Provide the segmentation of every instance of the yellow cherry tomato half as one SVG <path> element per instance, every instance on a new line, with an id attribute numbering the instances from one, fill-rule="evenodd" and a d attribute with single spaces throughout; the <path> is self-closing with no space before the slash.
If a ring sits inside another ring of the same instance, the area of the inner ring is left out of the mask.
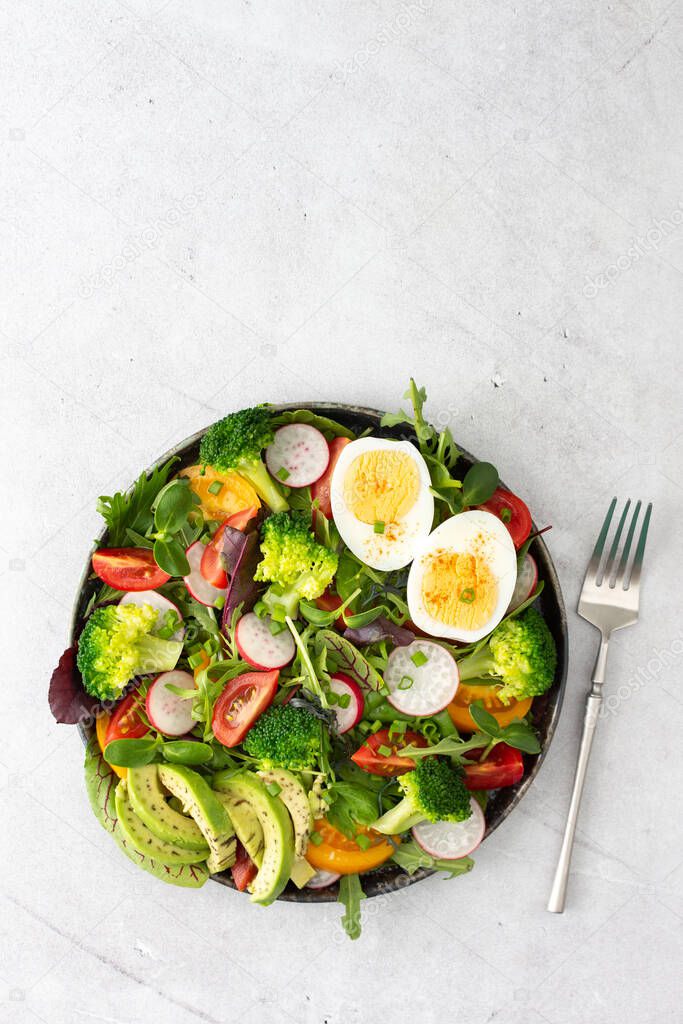
<path id="1" fill-rule="evenodd" d="M 391 857 L 394 847 L 385 836 L 371 829 L 359 827 L 358 832 L 367 838 L 367 848 L 361 848 L 354 839 L 350 839 L 324 819 L 319 819 L 314 822 L 314 834 L 321 837 L 321 841 L 309 841 L 305 859 L 319 871 L 323 870 L 341 874 L 352 874 L 368 871 L 379 866 Z M 398 837 L 392 837 L 395 843 L 401 842 Z"/>
<path id="2" fill-rule="evenodd" d="M 96 734 L 101 751 L 104 752 L 106 744 L 106 736 L 109 725 L 111 719 L 110 715 L 105 713 L 96 718 Z M 114 765 L 110 765 L 115 774 L 124 779 L 127 778 L 128 770 L 127 768 Z"/>
<path id="3" fill-rule="evenodd" d="M 495 717 L 500 726 L 507 726 L 516 718 L 522 719 L 528 712 L 532 703 L 532 698 L 526 698 L 520 701 L 513 701 L 506 706 L 496 695 L 496 687 L 484 684 L 472 684 L 461 681 L 456 692 L 455 698 L 448 706 L 448 711 L 452 721 L 459 731 L 472 733 L 477 730 L 469 712 L 470 705 L 482 699 L 484 708 Z"/>
<path id="4" fill-rule="evenodd" d="M 182 469 L 178 475 L 189 479 L 191 488 L 200 498 L 200 509 L 205 519 L 222 521 L 236 513 L 252 507 L 258 509 L 261 503 L 259 498 L 251 484 L 236 472 L 222 472 L 207 466 L 204 473 L 200 464 Z"/>

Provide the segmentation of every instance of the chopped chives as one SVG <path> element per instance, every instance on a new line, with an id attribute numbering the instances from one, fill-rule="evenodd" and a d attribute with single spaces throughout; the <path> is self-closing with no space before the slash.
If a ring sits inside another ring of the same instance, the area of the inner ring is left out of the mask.
<path id="1" fill-rule="evenodd" d="M 372 724 L 370 731 L 373 734 L 377 732 L 382 728 L 383 724 L 380 720 L 375 720 Z"/>
<path id="2" fill-rule="evenodd" d="M 286 481 L 290 475 L 290 472 L 283 466 L 277 471 L 277 475 L 280 480 Z"/>
<path id="3" fill-rule="evenodd" d="M 393 752 L 392 748 L 383 744 L 378 747 L 378 754 L 383 757 L 387 757 L 391 756 Z"/>
<path id="4" fill-rule="evenodd" d="M 427 663 L 429 659 L 422 650 L 418 650 L 411 656 L 411 660 L 415 666 L 419 668 Z"/>
<path id="5" fill-rule="evenodd" d="M 219 480 L 214 480 L 208 487 L 208 492 L 214 495 L 218 495 L 222 490 L 224 486 L 223 482 Z"/>
<path id="6" fill-rule="evenodd" d="M 204 662 L 204 655 L 203 651 L 191 655 L 188 659 L 188 663 L 191 669 L 195 669 Z"/>
<path id="7" fill-rule="evenodd" d="M 513 513 L 511 508 L 506 506 L 506 507 L 501 508 L 499 515 L 501 520 L 506 524 L 511 522 Z"/>
<path id="8" fill-rule="evenodd" d="M 384 534 L 385 530 L 385 523 L 382 521 L 375 521 L 374 526 L 374 533 L 379 534 Z"/>
<path id="9" fill-rule="evenodd" d="M 269 623 L 269 628 L 271 635 L 276 636 L 280 633 L 286 628 L 285 624 L 272 619 Z"/>
<path id="10" fill-rule="evenodd" d="M 309 840 L 312 844 L 316 846 L 320 845 L 323 841 L 323 837 L 318 831 L 313 831 L 310 836 Z"/>
<path id="11" fill-rule="evenodd" d="M 350 703 L 351 698 L 350 694 L 346 693 L 337 696 L 337 703 L 340 708 L 344 709 L 348 707 Z"/>
<path id="12" fill-rule="evenodd" d="M 398 685 L 398 689 L 407 690 L 411 688 L 414 682 L 413 678 L 409 676 L 404 675 Z"/>
<path id="13" fill-rule="evenodd" d="M 266 790 L 271 796 L 276 797 L 280 794 L 281 790 L 281 786 L 276 782 L 271 782 L 266 784 Z"/>
<path id="14" fill-rule="evenodd" d="M 330 705 L 334 705 L 339 703 L 339 696 L 335 692 L 330 690 L 326 692 L 327 701 Z"/>
<path id="15" fill-rule="evenodd" d="M 361 850 L 367 850 L 371 845 L 371 839 L 366 835 L 362 833 L 356 835 L 355 840 L 356 843 Z"/>
<path id="16" fill-rule="evenodd" d="M 225 604 L 225 595 L 219 595 L 214 604 L 214 607 L 219 610 L 222 610 Z"/>
<path id="17" fill-rule="evenodd" d="M 389 735 L 398 734 L 402 734 L 406 731 L 407 725 L 406 721 L 394 720 L 391 724 L 389 731 Z"/>

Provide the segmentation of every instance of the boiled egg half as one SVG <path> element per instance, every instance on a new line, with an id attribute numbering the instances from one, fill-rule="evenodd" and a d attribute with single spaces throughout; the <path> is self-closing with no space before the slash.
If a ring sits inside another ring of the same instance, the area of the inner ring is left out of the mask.
<path id="1" fill-rule="evenodd" d="M 434 505 L 428 468 L 420 452 L 409 442 L 367 437 L 352 442 L 344 447 L 334 470 L 331 485 L 331 504 L 334 521 L 345 544 L 359 559 L 372 568 L 384 571 L 399 569 L 411 563 L 417 543 L 428 535 L 433 523 Z"/>
<path id="2" fill-rule="evenodd" d="M 471 643 L 487 635 L 503 618 L 510 602 L 517 578 L 516 552 L 508 530 L 499 518 L 484 510 L 471 510 L 456 515 L 444 522 L 427 537 L 419 542 L 408 578 L 407 599 L 411 619 L 418 628 L 428 635 Z"/>

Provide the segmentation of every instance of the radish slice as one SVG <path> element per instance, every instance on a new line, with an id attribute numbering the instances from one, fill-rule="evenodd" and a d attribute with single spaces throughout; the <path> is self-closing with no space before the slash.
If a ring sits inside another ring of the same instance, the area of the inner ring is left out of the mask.
<path id="1" fill-rule="evenodd" d="M 346 706 L 342 707 L 339 703 L 331 704 L 331 708 L 334 712 L 339 734 L 344 734 L 354 727 L 363 716 L 364 706 L 364 698 L 361 689 L 353 679 L 341 673 L 336 673 L 330 677 L 330 688 L 332 692 L 342 698 Z"/>
<path id="2" fill-rule="evenodd" d="M 195 689 L 194 677 L 189 673 L 179 669 L 163 673 L 156 678 L 148 689 L 146 699 L 146 712 L 152 726 L 166 736 L 182 736 L 189 732 L 196 723 L 191 714 L 192 702 L 190 698 L 183 698 L 168 689 L 168 685 L 186 689 Z"/>
<path id="3" fill-rule="evenodd" d="M 291 662 L 295 653 L 295 644 L 290 631 L 286 628 L 274 635 L 270 630 L 271 617 L 260 618 L 252 611 L 239 618 L 235 632 L 235 640 L 239 653 L 255 669 L 268 670 L 283 667 Z"/>
<path id="4" fill-rule="evenodd" d="M 471 817 L 464 821 L 458 822 L 440 821 L 436 822 L 424 821 L 414 826 L 411 834 L 424 851 L 434 857 L 449 860 L 459 859 L 473 852 L 480 844 L 484 836 L 486 824 L 484 814 L 478 802 L 472 797 L 470 804 L 472 812 Z"/>
<path id="5" fill-rule="evenodd" d="M 311 485 L 325 473 L 329 462 L 330 452 L 328 444 L 323 434 L 316 428 L 307 424 L 293 423 L 278 429 L 275 433 L 273 442 L 265 450 L 265 460 L 271 475 L 289 487 L 300 488 Z"/>
<path id="6" fill-rule="evenodd" d="M 201 562 L 205 547 L 201 541 L 196 541 L 186 551 L 186 556 L 190 565 L 191 573 L 183 578 L 190 594 L 200 603 L 206 606 L 215 606 L 220 597 L 225 597 L 227 590 L 215 587 L 205 579 L 201 572 Z"/>
<path id="7" fill-rule="evenodd" d="M 388 701 L 396 709 L 408 715 L 420 717 L 435 714 L 442 710 L 453 700 L 459 684 L 459 672 L 454 658 L 446 649 L 429 640 L 417 639 L 408 646 L 394 648 L 388 659 L 384 679 L 389 691 Z"/>
<path id="8" fill-rule="evenodd" d="M 146 590 L 148 591 L 128 592 L 122 597 L 119 603 L 120 605 L 133 604 L 139 606 L 149 605 L 158 611 L 158 615 L 155 629 L 161 629 L 165 624 L 165 617 L 170 612 L 175 613 L 179 622 L 179 628 L 170 639 L 175 641 L 182 640 L 184 634 L 183 617 L 176 605 L 155 590 Z"/>
<path id="9" fill-rule="evenodd" d="M 341 876 L 340 874 L 322 870 L 317 872 L 306 884 L 305 888 L 314 889 L 318 889 L 325 888 L 335 883 Z"/>
<path id="10" fill-rule="evenodd" d="M 518 568 L 517 579 L 515 587 L 507 612 L 511 612 L 525 602 L 535 589 L 538 581 L 538 569 L 535 561 L 533 557 L 527 553 L 520 568 Z"/>

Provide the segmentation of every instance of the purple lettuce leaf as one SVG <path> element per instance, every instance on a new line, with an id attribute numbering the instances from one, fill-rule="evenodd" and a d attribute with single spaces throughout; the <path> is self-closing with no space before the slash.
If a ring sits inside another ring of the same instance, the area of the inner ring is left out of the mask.
<path id="1" fill-rule="evenodd" d="M 74 725 L 91 719 L 94 710 L 98 705 L 98 699 L 86 693 L 83 687 L 81 676 L 76 663 L 77 646 L 75 645 L 66 650 L 62 655 L 57 666 L 52 674 L 49 687 L 48 699 L 51 712 L 58 723 Z"/>
<path id="2" fill-rule="evenodd" d="M 357 645 L 363 646 L 388 640 L 397 646 L 409 646 L 415 639 L 415 635 L 411 630 L 398 626 L 385 617 L 381 616 L 369 624 L 359 628 L 347 628 L 343 634 L 346 639 Z"/>
<path id="3" fill-rule="evenodd" d="M 222 618 L 222 630 L 227 630 L 231 623 L 234 610 L 242 603 L 244 612 L 252 609 L 258 597 L 259 589 L 253 578 L 261 556 L 259 542 L 259 531 L 254 529 L 246 533 L 228 526 L 224 530 L 222 558 L 228 577 L 228 584 Z"/>

